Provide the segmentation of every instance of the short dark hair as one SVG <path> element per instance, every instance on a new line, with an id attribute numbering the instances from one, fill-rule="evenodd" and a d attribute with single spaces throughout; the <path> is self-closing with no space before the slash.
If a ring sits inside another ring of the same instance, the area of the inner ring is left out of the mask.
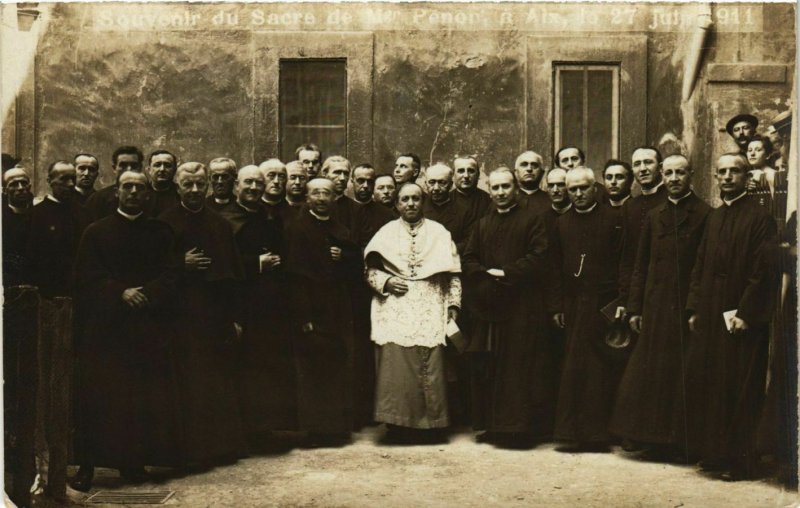
<path id="1" fill-rule="evenodd" d="M 81 157 L 89 157 L 93 159 L 94 159 L 96 166 L 100 167 L 99 166 L 99 159 L 93 154 L 86 152 L 81 152 L 76 154 L 73 158 L 73 162 L 75 162 L 76 163 L 78 158 Z"/>
<path id="2" fill-rule="evenodd" d="M 54 169 L 56 165 L 60 164 L 64 164 L 72 166 L 74 165 L 70 162 L 65 160 L 56 160 L 49 165 L 47 169 L 47 175 L 49 176 Z"/>
<path id="3" fill-rule="evenodd" d="M 140 163 L 143 163 L 144 159 L 144 155 L 140 149 L 134 146 L 127 145 L 125 146 L 121 146 L 115 149 L 112 155 L 112 166 L 116 167 L 117 162 L 119 155 L 125 155 L 129 154 L 137 156 Z"/>
<path id="4" fill-rule="evenodd" d="M 626 169 L 628 176 L 627 175 L 628 180 L 633 181 L 633 174 L 632 169 L 630 164 L 624 161 L 616 159 L 609 159 L 605 164 L 602 173 L 603 176 L 605 176 L 606 171 L 609 167 L 614 166 L 622 166 Z"/>
<path id="5" fill-rule="evenodd" d="M 295 157 L 299 157 L 300 152 L 304 150 L 313 151 L 318 152 L 320 161 L 322 160 L 322 152 L 316 144 L 310 143 L 306 143 L 297 147 L 295 151 Z"/>
<path id="6" fill-rule="evenodd" d="M 641 150 L 650 150 L 655 152 L 657 161 L 659 164 L 664 161 L 661 152 L 655 147 L 648 145 L 642 145 L 644 146 L 639 146 L 633 149 L 631 153 L 631 155 L 636 152 L 634 151 Z"/>
<path id="7" fill-rule="evenodd" d="M 178 164 L 178 160 L 176 156 L 171 152 L 167 150 L 163 149 L 159 149 L 152 152 L 151 152 L 148 158 L 148 166 L 149 166 L 152 160 L 152 158 L 158 155 L 166 154 L 171 156 L 175 165 L 176 165 L 176 168 Z"/>
<path id="8" fill-rule="evenodd" d="M 765 151 L 767 157 L 774 151 L 774 147 L 771 141 L 768 137 L 756 134 L 749 140 L 747 146 L 749 147 L 750 143 L 756 141 L 760 141 Z"/>
<path id="9" fill-rule="evenodd" d="M 408 157 L 412 159 L 412 165 L 415 169 L 420 170 L 421 168 L 421 160 L 419 156 L 414 153 L 413 153 L 407 152 L 409 153 L 402 153 L 396 158 L 404 157 Z"/>
<path id="10" fill-rule="evenodd" d="M 583 165 L 586 161 L 586 156 L 582 149 L 576 146 L 572 145 L 566 145 L 561 147 L 555 152 L 554 159 L 554 164 L 558 167 L 559 154 L 563 151 L 567 149 L 576 149 L 581 159 Z"/>

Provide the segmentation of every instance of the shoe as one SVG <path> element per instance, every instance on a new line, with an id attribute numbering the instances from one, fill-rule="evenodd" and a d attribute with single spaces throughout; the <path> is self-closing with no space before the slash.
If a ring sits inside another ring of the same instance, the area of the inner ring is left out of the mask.
<path id="1" fill-rule="evenodd" d="M 87 492 L 91 489 L 94 473 L 94 466 L 81 466 L 75 476 L 70 483 L 70 487 L 75 490 L 82 492 Z"/>
<path id="2" fill-rule="evenodd" d="M 133 467 L 131 468 L 123 468 L 119 469 L 120 477 L 130 483 L 144 483 L 150 479 L 149 475 L 143 467 Z"/>

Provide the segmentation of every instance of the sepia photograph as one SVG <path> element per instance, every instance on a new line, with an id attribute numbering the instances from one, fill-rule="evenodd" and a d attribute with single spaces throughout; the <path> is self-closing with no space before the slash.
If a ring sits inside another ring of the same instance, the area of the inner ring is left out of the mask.
<path id="1" fill-rule="evenodd" d="M 0 2 L 2 199 L 3 479 L 5 506 L 46 508 L 84 506 L 397 508 L 420 507 L 798 507 L 798 444 L 797 131 L 796 2 L 477 2 Z"/>

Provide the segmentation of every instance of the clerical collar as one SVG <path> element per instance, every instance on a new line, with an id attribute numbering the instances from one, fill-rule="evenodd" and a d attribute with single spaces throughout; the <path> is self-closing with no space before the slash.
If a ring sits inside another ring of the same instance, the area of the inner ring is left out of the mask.
<path id="1" fill-rule="evenodd" d="M 613 207 L 620 207 L 631 197 L 630 194 L 624 198 L 620 200 L 616 201 L 611 199 L 609 199 L 609 204 Z"/>
<path id="2" fill-rule="evenodd" d="M 364 205 L 369 203 L 373 201 L 374 200 L 370 197 L 367 201 L 361 201 L 356 197 L 355 196 L 354 200 L 356 203 Z"/>
<path id="3" fill-rule="evenodd" d="M 554 204 L 551 204 L 551 208 L 559 214 L 562 214 L 568 211 L 572 208 L 572 203 L 570 203 L 566 206 L 561 208 L 556 207 Z"/>
<path id="4" fill-rule="evenodd" d="M 690 190 L 684 195 L 676 199 L 671 197 L 672 196 L 668 196 L 668 200 L 672 203 L 676 205 L 681 201 L 685 199 L 691 195 L 692 191 Z"/>
<path id="5" fill-rule="evenodd" d="M 152 184 L 151 183 L 151 187 L 153 191 L 158 193 L 165 192 L 172 190 L 173 188 L 172 184 L 168 184 L 164 189 L 159 189 L 157 188 Z"/>
<path id="6" fill-rule="evenodd" d="M 518 206 L 518 203 L 515 203 L 509 207 L 503 209 L 499 208 L 495 208 L 499 214 L 505 214 L 510 212 Z"/>
<path id="7" fill-rule="evenodd" d="M 133 221 L 140 217 L 140 216 L 144 213 L 140 211 L 138 214 L 129 214 L 123 211 L 119 208 L 117 208 L 117 212 L 125 218 L 129 220 L 129 221 Z"/>
<path id="8" fill-rule="evenodd" d="M 459 188 L 454 189 L 459 193 L 465 196 L 469 196 L 473 193 L 475 192 L 476 188 L 472 188 L 467 192 L 464 191 Z"/>
<path id="9" fill-rule="evenodd" d="M 331 218 L 328 216 L 324 216 L 326 217 L 321 216 L 316 213 L 310 208 L 309 207 L 309 212 L 317 219 L 321 221 L 327 221 Z"/>
<path id="10" fill-rule="evenodd" d="M 435 206 L 443 206 L 449 203 L 450 202 L 450 198 L 448 193 L 448 197 L 446 200 L 439 203 L 434 202 L 431 198 L 431 203 Z"/>
<path id="11" fill-rule="evenodd" d="M 262 201 L 267 204 L 273 206 L 278 205 L 282 200 L 283 199 L 279 199 L 275 201 L 272 201 L 266 198 L 266 194 L 265 196 L 262 196 Z"/>
<path id="12" fill-rule="evenodd" d="M 230 203 L 230 198 L 221 199 L 221 198 L 214 197 L 214 202 L 221 205 L 225 205 Z"/>
<path id="13" fill-rule="evenodd" d="M 534 194 L 540 190 L 540 189 L 537 188 L 530 191 L 522 187 L 520 187 L 520 190 L 522 190 L 522 192 L 529 196 Z"/>
<path id="14" fill-rule="evenodd" d="M 62 202 L 56 198 L 51 194 L 47 194 L 46 197 L 46 199 L 48 199 L 56 203 L 61 204 Z"/>
<path id="15" fill-rule="evenodd" d="M 237 200 L 237 204 L 242 208 L 248 212 L 250 213 L 254 213 L 258 212 L 258 208 L 251 208 L 243 204 L 241 201 Z"/>
<path id="16" fill-rule="evenodd" d="M 195 214 L 201 212 L 203 209 L 202 205 L 199 210 L 194 210 L 190 208 L 189 208 L 181 201 L 180 203 L 183 208 L 189 212 L 193 214 Z"/>
<path id="17" fill-rule="evenodd" d="M 83 189 L 83 188 L 77 186 L 73 188 L 75 189 L 75 191 L 85 196 L 88 191 Z"/>
<path id="18" fill-rule="evenodd" d="M 655 194 L 663 184 L 663 180 L 656 185 L 650 189 L 646 189 L 642 187 L 642 195 L 648 196 L 649 195 Z"/>
<path id="19" fill-rule="evenodd" d="M 576 208 L 575 209 L 576 212 L 580 214 L 584 214 L 589 213 L 594 210 L 597 206 L 598 203 L 596 201 L 592 206 L 587 209 L 583 210 Z"/>
<path id="20" fill-rule="evenodd" d="M 730 206 L 735 202 L 748 194 L 744 190 L 741 194 L 734 198 L 729 200 L 727 199 L 722 199 L 725 204 L 725 205 Z"/>
<path id="21" fill-rule="evenodd" d="M 303 205 L 304 201 L 302 200 L 298 201 L 294 201 L 290 199 L 287 196 L 287 203 L 291 206 L 298 207 Z"/>

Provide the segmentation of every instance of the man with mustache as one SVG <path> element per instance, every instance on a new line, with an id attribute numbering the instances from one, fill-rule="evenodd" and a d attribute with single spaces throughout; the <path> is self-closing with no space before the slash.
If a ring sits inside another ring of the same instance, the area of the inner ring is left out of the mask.
<path id="1" fill-rule="evenodd" d="M 613 434 L 648 447 L 648 455 L 654 458 L 685 458 L 683 421 L 675 417 L 686 403 L 686 390 L 694 387 L 684 386 L 685 372 L 684 361 L 690 338 L 684 309 L 687 301 L 690 277 L 710 207 L 692 192 L 691 185 L 693 171 L 688 160 L 683 155 L 672 155 L 663 160 L 661 172 L 668 196 L 666 201 L 648 214 L 642 231 L 627 304 L 630 328 L 640 335 L 633 348 L 619 388 L 614 414 L 610 427 Z"/>
<path id="2" fill-rule="evenodd" d="M 485 215 L 490 210 L 491 200 L 488 193 L 478 188 L 480 173 L 479 164 L 475 156 L 456 156 L 453 163 L 454 177 L 454 188 L 451 192 L 451 199 L 456 202 L 462 204 L 468 210 L 467 215 L 468 228 L 471 229 L 475 222 Z"/>
<path id="3" fill-rule="evenodd" d="M 236 197 L 233 192 L 234 183 L 236 179 L 237 171 L 237 166 L 235 161 L 229 158 L 223 157 L 219 157 L 210 161 L 208 167 L 212 193 L 206 199 L 206 206 L 219 213 L 224 214 L 224 210 L 228 210 L 235 207 Z"/>
<path id="4" fill-rule="evenodd" d="M 759 123 L 755 116 L 748 114 L 738 114 L 731 118 L 726 125 L 726 130 L 735 143 L 740 153 L 747 154 L 747 147 L 751 139 L 756 133 L 756 129 Z"/>
<path id="5" fill-rule="evenodd" d="M 181 297 L 175 317 L 175 339 L 172 345 L 181 403 L 182 443 L 186 464 L 192 466 L 208 466 L 233 460 L 245 449 L 235 388 L 233 381 L 236 352 L 234 348 L 240 326 L 236 323 L 238 286 L 243 274 L 231 225 L 220 215 L 205 205 L 208 186 L 208 169 L 200 162 L 185 162 L 176 169 L 175 180 L 180 203 L 163 212 L 158 218 L 171 226 L 179 256 L 184 258 L 180 289 Z"/>
<path id="6" fill-rule="evenodd" d="M 145 199 L 144 211 L 152 217 L 157 217 L 166 210 L 178 204 L 180 200 L 176 186 L 173 180 L 177 166 L 177 157 L 167 150 L 156 150 L 150 154 L 146 171 L 151 188 Z"/>
<path id="7" fill-rule="evenodd" d="M 749 165 L 744 155 L 736 152 L 720 156 L 716 165 L 716 178 L 720 188 L 723 205 L 709 213 L 690 281 L 686 310 L 691 337 L 686 362 L 687 367 L 686 386 L 690 387 L 685 414 L 676 415 L 687 418 L 689 457 L 701 459 L 703 469 L 720 474 L 723 479 L 734 480 L 753 477 L 759 460 L 755 440 L 755 432 L 764 395 L 769 345 L 769 326 L 775 309 L 780 278 L 777 259 L 777 227 L 769 212 L 754 201 L 746 198 L 746 182 Z"/>
<path id="8" fill-rule="evenodd" d="M 99 161 L 95 155 L 87 153 L 80 153 L 75 156 L 73 162 L 76 169 L 76 184 L 74 190 L 75 192 L 74 197 L 77 202 L 83 205 L 87 200 L 95 191 L 94 184 L 99 174 Z"/>

